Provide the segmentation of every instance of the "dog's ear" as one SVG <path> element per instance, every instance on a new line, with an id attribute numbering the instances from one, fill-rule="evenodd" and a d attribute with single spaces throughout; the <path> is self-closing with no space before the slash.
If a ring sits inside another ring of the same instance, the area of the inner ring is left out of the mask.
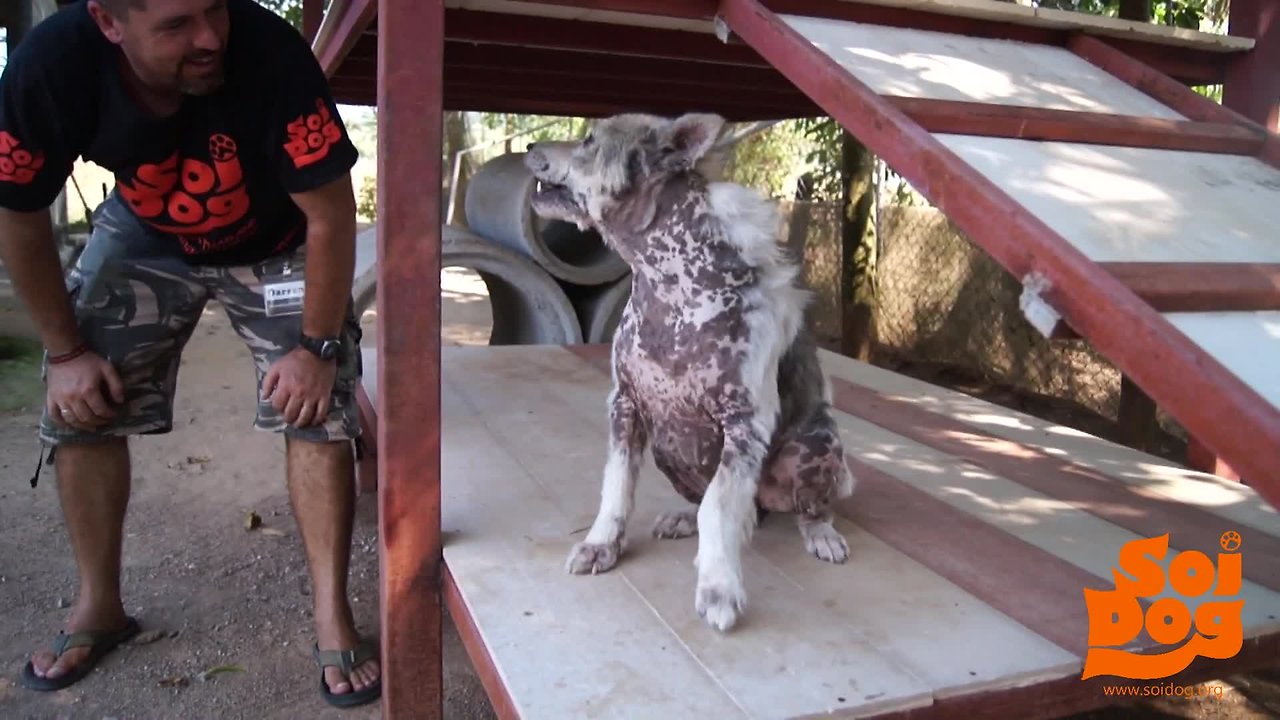
<path id="1" fill-rule="evenodd" d="M 717 140 L 725 122 L 724 118 L 716 114 L 706 113 L 688 113 L 671 122 L 661 146 L 661 164 L 665 169 L 676 172 L 692 169 Z"/>

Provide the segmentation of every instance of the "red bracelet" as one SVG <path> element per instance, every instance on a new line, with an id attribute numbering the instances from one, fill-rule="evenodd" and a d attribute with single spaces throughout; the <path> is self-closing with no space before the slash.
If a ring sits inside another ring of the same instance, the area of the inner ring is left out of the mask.
<path id="1" fill-rule="evenodd" d="M 60 355 L 51 355 L 48 360 L 50 365 L 62 364 L 70 361 L 86 353 L 89 350 L 88 345 L 82 342 L 70 351 Z"/>

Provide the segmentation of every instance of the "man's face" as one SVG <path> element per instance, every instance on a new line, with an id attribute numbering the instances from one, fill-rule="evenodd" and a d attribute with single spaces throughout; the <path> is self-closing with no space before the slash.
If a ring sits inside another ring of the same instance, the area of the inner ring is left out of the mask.
<path id="1" fill-rule="evenodd" d="M 136 4 L 120 16 L 111 14 L 101 2 L 90 2 L 90 9 L 107 39 L 120 46 L 143 83 L 158 92 L 178 92 L 191 95 L 206 95 L 220 87 L 224 79 L 224 59 L 230 24 L 225 0 L 145 0 L 140 6 Z"/>

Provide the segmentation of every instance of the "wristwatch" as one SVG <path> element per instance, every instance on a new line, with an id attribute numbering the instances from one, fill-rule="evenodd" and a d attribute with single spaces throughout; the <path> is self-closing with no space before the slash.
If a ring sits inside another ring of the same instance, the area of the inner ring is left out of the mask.
<path id="1" fill-rule="evenodd" d="M 301 332 L 299 343 L 304 348 L 321 359 L 327 361 L 337 359 L 340 348 L 340 344 L 338 338 L 313 338 Z"/>

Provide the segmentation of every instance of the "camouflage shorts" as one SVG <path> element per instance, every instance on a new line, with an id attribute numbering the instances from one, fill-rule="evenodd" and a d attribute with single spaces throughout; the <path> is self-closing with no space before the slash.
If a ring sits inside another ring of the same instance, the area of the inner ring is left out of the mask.
<path id="1" fill-rule="evenodd" d="M 269 317 L 265 314 L 262 278 L 282 274 L 287 264 L 295 278 L 302 279 L 305 271 L 305 247 L 250 266 L 192 266 L 179 256 L 158 254 L 148 230 L 112 195 L 95 213 L 93 234 L 67 279 L 80 332 L 87 345 L 115 366 L 125 387 L 125 404 L 112 423 L 89 433 L 54 423 L 46 412 L 40 424 L 40 440 L 47 445 L 89 441 L 103 437 L 167 433 L 173 429 L 173 402 L 181 356 L 210 298 L 217 301 L 253 356 L 257 379 L 255 428 L 282 433 L 294 438 L 317 442 L 351 440 L 359 437 L 361 429 L 354 392 L 362 372 L 360 348 L 361 329 L 349 303 L 341 338 L 342 351 L 326 422 L 303 428 L 290 427 L 268 401 L 260 400 L 262 380 L 272 363 L 298 346 L 302 314 Z"/>

